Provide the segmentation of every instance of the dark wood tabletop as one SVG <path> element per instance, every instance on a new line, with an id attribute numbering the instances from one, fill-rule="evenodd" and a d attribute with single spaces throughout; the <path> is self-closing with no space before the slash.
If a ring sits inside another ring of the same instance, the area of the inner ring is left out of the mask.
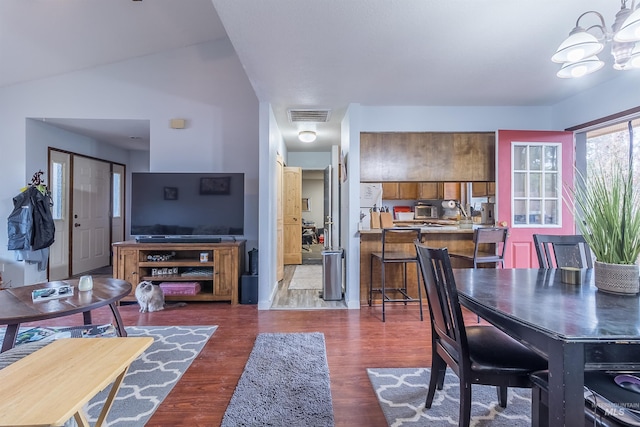
<path id="1" fill-rule="evenodd" d="M 589 269 L 582 270 L 582 285 L 565 284 L 561 280 L 561 271 L 553 269 L 488 269 L 455 269 L 454 274 L 461 304 L 515 338 L 528 345 L 548 359 L 550 375 L 549 394 L 550 424 L 555 426 L 584 424 L 583 370 L 622 369 L 640 370 L 640 298 L 636 295 L 617 295 L 599 291 L 593 284 L 593 271 Z"/>
<path id="2" fill-rule="evenodd" d="M 108 305 L 111 309 L 116 322 L 116 327 L 120 336 L 127 336 L 117 308 L 117 302 L 130 293 L 133 287 L 128 281 L 110 278 L 93 278 L 93 289 L 89 291 L 78 291 L 78 279 L 72 279 L 61 281 L 56 281 L 5 289 L 0 291 L 0 324 L 8 325 L 1 351 L 5 351 L 14 345 L 18 327 L 21 323 L 37 321 L 66 316 L 83 312 L 85 324 L 91 324 L 91 310 Z M 33 301 L 31 291 L 44 288 L 60 287 L 65 285 L 74 286 L 73 295 L 44 301 Z"/>

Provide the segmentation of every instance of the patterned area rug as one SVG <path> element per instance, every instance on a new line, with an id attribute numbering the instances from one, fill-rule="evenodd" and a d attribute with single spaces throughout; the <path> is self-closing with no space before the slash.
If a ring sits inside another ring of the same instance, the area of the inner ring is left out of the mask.
<path id="1" fill-rule="evenodd" d="M 423 427 L 458 426 L 459 408 L 459 386 L 458 377 L 448 369 L 442 391 L 437 389 L 431 409 L 425 410 L 425 402 L 431 370 L 427 368 L 391 368 L 387 369 L 367 369 L 369 377 L 389 426 L 396 427 L 404 426 Z M 491 426 L 518 427 L 531 426 L 531 394 L 529 389 L 509 388 L 507 408 L 502 408 L 498 405 L 496 388 L 490 386 L 472 385 L 471 426 Z"/>
<path id="2" fill-rule="evenodd" d="M 150 336 L 154 338 L 153 344 L 130 366 L 104 425 L 124 427 L 141 426 L 145 425 L 160 404 L 169 393 L 216 330 L 218 326 L 196 326 L 140 327 L 125 327 L 129 336 Z M 109 386 L 90 401 L 87 410 L 89 420 L 92 424 L 96 422 L 110 388 Z M 68 427 L 77 425 L 72 418 L 64 425 Z M 0 334 L 0 341 L 4 334 L 4 328 Z"/>
<path id="3" fill-rule="evenodd" d="M 288 288 L 290 290 L 297 289 L 301 290 L 303 289 L 322 290 L 322 276 L 323 274 L 321 265 L 298 265 L 295 269 L 291 282 Z"/>

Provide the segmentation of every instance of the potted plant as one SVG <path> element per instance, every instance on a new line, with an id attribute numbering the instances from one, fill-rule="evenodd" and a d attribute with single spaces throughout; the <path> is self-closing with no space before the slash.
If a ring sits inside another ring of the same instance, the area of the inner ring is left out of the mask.
<path id="1" fill-rule="evenodd" d="M 640 283 L 638 261 L 640 254 L 640 191 L 634 186 L 631 166 L 622 165 L 620 161 L 613 161 L 609 168 L 600 167 L 592 174 L 586 178 L 579 173 L 575 189 L 573 190 L 574 204 L 579 229 L 595 255 L 594 272 L 595 284 L 600 290 L 621 294 L 635 294 L 639 292 Z"/>

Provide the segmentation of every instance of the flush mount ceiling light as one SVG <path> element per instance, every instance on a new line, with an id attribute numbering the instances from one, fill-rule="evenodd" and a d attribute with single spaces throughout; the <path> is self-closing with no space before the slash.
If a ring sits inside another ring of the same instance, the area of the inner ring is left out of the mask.
<path id="1" fill-rule="evenodd" d="M 316 132 L 307 130 L 305 131 L 300 131 L 298 135 L 298 137 L 301 142 L 310 143 L 315 141 L 316 139 Z"/>
<path id="2" fill-rule="evenodd" d="M 640 67 L 640 15 L 640 2 L 637 8 L 633 0 L 630 9 L 626 7 L 627 0 L 621 0 L 621 9 L 616 15 L 610 31 L 608 30 L 603 16 L 595 11 L 586 11 L 578 17 L 575 28 L 570 32 L 569 37 L 562 42 L 552 57 L 552 61 L 563 64 L 556 76 L 563 78 L 577 78 L 596 71 L 603 67 L 604 62 L 596 56 L 604 49 L 606 43 L 610 43 L 611 53 L 614 58 L 613 68 L 617 70 L 627 70 Z M 596 24 L 586 28 L 580 27 L 580 21 L 587 16 L 594 16 L 598 19 Z"/>

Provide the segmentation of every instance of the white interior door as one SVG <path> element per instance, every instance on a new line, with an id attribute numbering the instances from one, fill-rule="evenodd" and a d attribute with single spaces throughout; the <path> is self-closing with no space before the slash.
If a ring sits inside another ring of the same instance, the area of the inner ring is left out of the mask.
<path id="1" fill-rule="evenodd" d="M 109 163 L 74 155 L 73 164 L 73 197 L 72 208 L 73 216 L 71 220 L 72 224 L 72 276 L 91 270 L 110 265 L 110 192 L 111 184 Z"/>
<path id="2" fill-rule="evenodd" d="M 49 186 L 52 193 L 53 204 L 52 211 L 55 227 L 55 240 L 50 249 L 49 272 L 48 280 L 52 281 L 65 279 L 69 277 L 69 228 L 70 224 L 69 211 L 70 154 L 58 151 L 50 150 L 49 181 Z"/>

